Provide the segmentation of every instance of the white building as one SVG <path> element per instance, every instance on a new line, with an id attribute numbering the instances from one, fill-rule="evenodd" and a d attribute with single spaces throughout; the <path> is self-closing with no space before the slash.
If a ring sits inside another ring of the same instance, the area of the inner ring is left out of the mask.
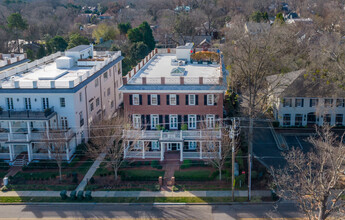
<path id="1" fill-rule="evenodd" d="M 71 160 L 78 144 L 88 139 L 88 128 L 94 119 L 112 116 L 122 101 L 122 96 L 117 89 L 122 86 L 121 52 L 93 52 L 93 45 L 81 45 L 64 52 L 59 52 L 24 65 L 4 71 L 0 71 L 0 159 L 8 159 L 12 164 L 16 159 L 18 155 L 24 155 L 28 161 L 51 158 L 51 154 L 43 140 L 49 132 L 55 129 L 65 129 L 66 145 L 66 161 Z"/>
<path id="2" fill-rule="evenodd" d="M 317 125 L 321 126 L 326 123 L 332 125 L 341 126 L 345 125 L 344 119 L 345 111 L 345 91 L 334 84 L 322 79 L 312 76 L 306 74 L 306 71 L 300 70 L 301 71 L 292 72 L 285 74 L 282 79 L 278 79 L 278 74 L 267 78 L 271 82 L 271 86 L 274 90 L 274 93 L 271 98 L 275 119 L 279 121 L 280 126 L 310 126 Z"/>

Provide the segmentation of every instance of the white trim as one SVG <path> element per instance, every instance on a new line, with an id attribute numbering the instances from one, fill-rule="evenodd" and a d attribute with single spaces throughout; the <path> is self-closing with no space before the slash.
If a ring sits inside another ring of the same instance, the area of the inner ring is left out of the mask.
<path id="1" fill-rule="evenodd" d="M 123 90 L 119 89 L 120 92 L 125 93 L 132 93 L 130 94 L 137 93 L 157 93 L 161 94 L 172 93 L 186 94 L 191 93 L 198 94 L 213 93 L 217 93 L 222 94 L 225 92 L 225 88 L 224 90 Z"/>
<path id="2" fill-rule="evenodd" d="M 152 129 L 157 129 L 156 126 L 160 123 L 159 120 L 159 115 L 157 114 L 151 114 L 150 117 L 151 126 L 150 124 L 151 128 Z M 155 121 L 155 119 L 157 123 L 154 124 L 153 122 Z"/>
<path id="3" fill-rule="evenodd" d="M 150 99 L 151 99 L 150 102 L 151 105 L 159 105 L 158 104 L 158 95 L 156 94 L 151 94 Z M 156 102 L 157 103 L 153 104 L 153 100 L 152 102 L 153 99 L 153 96 L 157 97 L 156 98 Z"/>
<path id="4" fill-rule="evenodd" d="M 215 102 L 215 95 L 213 94 L 207 94 L 207 101 L 206 99 L 207 103 L 208 106 L 213 106 Z M 209 99 L 210 95 L 212 97 L 211 102 L 212 103 L 209 103 Z"/>
<path id="5" fill-rule="evenodd" d="M 133 127 L 136 128 L 140 128 L 141 126 L 141 115 L 139 114 L 133 114 Z"/>
<path id="6" fill-rule="evenodd" d="M 138 94 L 133 94 L 132 97 L 133 101 L 132 99 L 132 104 L 134 105 L 140 105 L 140 95 Z M 138 101 L 137 104 L 135 103 L 135 99 L 136 97 Z"/>
<path id="7" fill-rule="evenodd" d="M 196 122 L 197 118 L 195 114 L 191 114 L 189 115 L 188 116 L 188 129 L 196 129 L 197 125 L 197 120 Z M 195 122 L 193 124 L 196 126 L 190 126 L 191 122 Z"/>
<path id="8" fill-rule="evenodd" d="M 169 94 L 169 105 L 177 105 L 177 95 L 175 94 Z M 172 104 L 172 98 L 175 97 L 175 102 L 176 103 Z"/>
<path id="9" fill-rule="evenodd" d="M 192 105 L 192 106 L 195 105 L 196 105 L 196 95 L 194 94 L 189 94 L 188 97 L 188 105 Z M 193 101 L 194 99 L 194 102 L 193 104 L 191 102 L 191 97 L 194 97 Z"/>
<path id="10" fill-rule="evenodd" d="M 176 114 L 170 114 L 169 117 L 169 129 L 178 129 L 178 115 Z M 171 122 L 172 118 L 175 118 L 176 120 L 176 124 L 175 123 L 173 124 Z M 171 125 L 175 125 L 176 125 L 176 127 L 174 126 Z"/>

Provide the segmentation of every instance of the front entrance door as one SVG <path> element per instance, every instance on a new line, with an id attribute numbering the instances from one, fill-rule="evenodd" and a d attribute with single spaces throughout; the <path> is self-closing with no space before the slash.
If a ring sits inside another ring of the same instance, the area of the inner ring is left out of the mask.
<path id="1" fill-rule="evenodd" d="M 166 143 L 167 151 L 179 151 L 180 149 L 180 144 L 182 143 Z"/>

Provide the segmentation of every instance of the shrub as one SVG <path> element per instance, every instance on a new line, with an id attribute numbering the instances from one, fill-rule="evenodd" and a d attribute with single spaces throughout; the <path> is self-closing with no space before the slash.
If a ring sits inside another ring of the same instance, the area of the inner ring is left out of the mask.
<path id="1" fill-rule="evenodd" d="M 164 171 L 146 170 L 128 170 L 124 171 L 120 171 L 119 174 L 121 176 L 121 180 L 134 181 L 157 181 L 158 177 L 160 176 L 164 176 Z"/>
<path id="2" fill-rule="evenodd" d="M 174 175 L 175 175 L 176 182 L 177 181 L 207 181 L 212 180 L 211 173 L 211 171 L 207 170 L 200 170 L 198 171 L 176 171 Z"/>
<path id="3" fill-rule="evenodd" d="M 74 177 L 73 175 L 73 179 L 72 182 L 76 184 L 78 183 L 78 178 L 76 174 Z"/>
<path id="4" fill-rule="evenodd" d="M 84 198 L 84 191 L 80 190 L 79 192 L 78 190 L 77 196 L 78 200 L 83 200 Z"/>
<path id="5" fill-rule="evenodd" d="M 273 123 L 272 121 L 272 126 L 275 127 L 279 127 L 279 121 L 274 121 Z"/>
<path id="6" fill-rule="evenodd" d="M 90 184 L 95 184 L 95 180 L 94 177 L 91 177 L 90 180 Z"/>
<path id="7" fill-rule="evenodd" d="M 180 169 L 185 169 L 191 167 L 191 162 L 193 161 L 189 160 L 184 160 L 181 166 L 180 165 Z"/>
<path id="8" fill-rule="evenodd" d="M 245 184 L 246 174 L 242 174 L 236 177 L 235 178 L 235 183 L 238 188 L 240 185 L 240 181 L 243 186 Z"/>
<path id="9" fill-rule="evenodd" d="M 162 165 L 158 165 L 156 168 L 160 170 L 161 168 L 162 170 Z"/>
<path id="10" fill-rule="evenodd" d="M 72 192 L 71 190 L 70 197 L 73 201 L 74 200 L 76 199 L 76 192 L 74 189 Z"/>
<path id="11" fill-rule="evenodd" d="M 67 191 L 66 190 L 62 190 L 60 193 L 60 196 L 62 200 L 64 200 L 68 198 L 67 193 Z"/>
<path id="12" fill-rule="evenodd" d="M 253 179 L 257 179 L 258 178 L 258 174 L 257 171 L 252 171 L 251 174 L 251 178 Z"/>
<path id="13" fill-rule="evenodd" d="M 231 175 L 229 170 L 223 170 L 221 171 L 222 173 L 222 178 L 223 180 L 228 179 Z M 219 176 L 219 170 L 218 170 L 214 172 L 213 172 L 211 176 L 212 179 L 214 179 Z"/>
<path id="14" fill-rule="evenodd" d="M 154 168 L 156 168 L 160 165 L 158 160 L 153 160 L 151 163 L 151 167 Z"/>
<path id="15" fill-rule="evenodd" d="M 87 200 L 91 200 L 92 199 L 92 195 L 90 194 L 93 192 L 89 191 L 86 191 L 85 193 L 85 197 Z"/>
<path id="16" fill-rule="evenodd" d="M 179 188 L 174 185 L 172 188 L 172 191 L 175 192 L 179 191 Z"/>
<path id="17" fill-rule="evenodd" d="M 156 184 L 153 190 L 154 191 L 160 191 L 161 187 L 159 184 Z"/>

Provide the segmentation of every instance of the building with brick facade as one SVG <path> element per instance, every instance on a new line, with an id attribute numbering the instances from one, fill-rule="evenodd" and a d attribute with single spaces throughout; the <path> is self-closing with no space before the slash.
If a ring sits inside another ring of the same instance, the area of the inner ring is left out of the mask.
<path id="1" fill-rule="evenodd" d="M 155 49 L 146 57 L 130 72 L 123 79 L 123 85 L 119 90 L 123 92 L 124 112 L 132 121 L 132 129 L 126 130 L 124 134 L 130 140 L 138 140 L 133 146 L 128 141 L 125 153 L 125 158 L 159 159 L 163 161 L 167 152 L 179 152 L 181 161 L 185 159 L 204 159 L 213 155 L 213 149 L 221 150 L 221 132 L 219 128 L 223 117 L 223 104 L 224 94 L 227 88 L 225 71 L 222 62 L 194 62 L 190 57 L 193 47 L 192 43 L 173 49 Z"/>

